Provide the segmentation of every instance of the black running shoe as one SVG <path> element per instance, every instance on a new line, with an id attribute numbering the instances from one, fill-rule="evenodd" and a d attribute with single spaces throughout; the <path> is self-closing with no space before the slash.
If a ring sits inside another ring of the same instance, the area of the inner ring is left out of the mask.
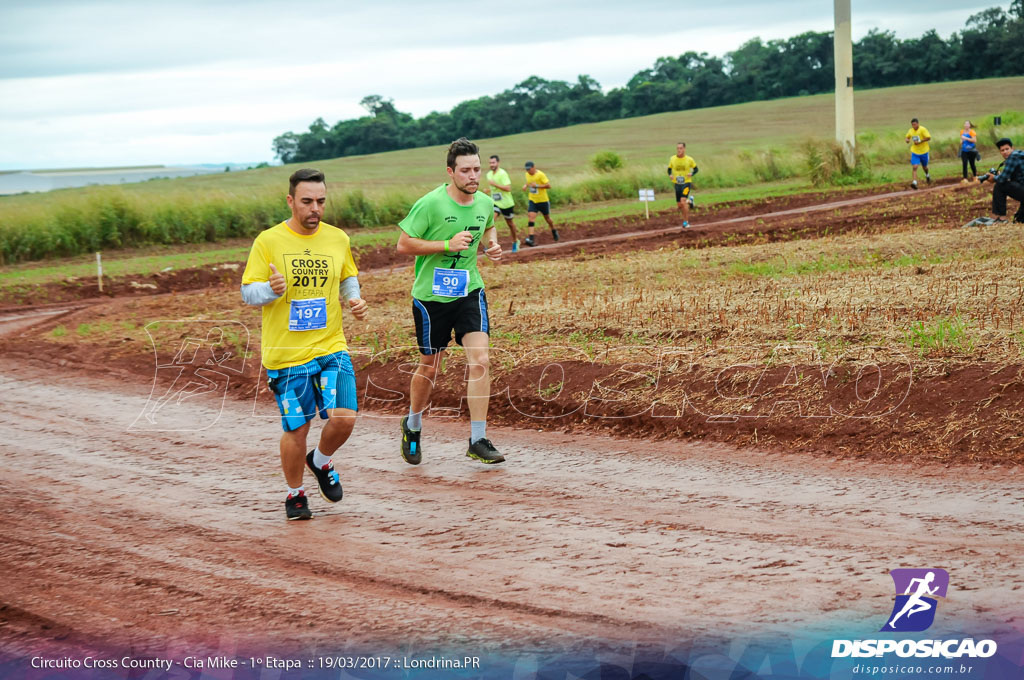
<path id="1" fill-rule="evenodd" d="M 494 464 L 504 462 L 505 458 L 500 454 L 489 440 L 485 438 L 481 438 L 475 443 L 470 444 L 466 455 L 469 457 L 487 464 Z"/>
<path id="2" fill-rule="evenodd" d="M 929 185 L 932 181 L 932 180 L 929 174 L 926 174 L 925 179 L 926 177 L 926 181 Z"/>
<path id="3" fill-rule="evenodd" d="M 417 465 L 421 462 L 420 431 L 413 431 L 407 427 L 408 416 L 404 416 L 401 421 L 402 434 L 401 453 L 404 460 L 408 463 L 413 465 Z"/>
<path id="4" fill-rule="evenodd" d="M 333 503 L 342 500 L 343 492 L 339 477 L 335 470 L 333 460 L 325 468 L 319 469 L 313 464 L 313 457 L 314 451 L 311 450 L 306 457 L 306 464 L 309 469 L 317 479 L 320 495 L 327 501 Z"/>
<path id="5" fill-rule="evenodd" d="M 551 232 L 554 243 L 559 241 L 559 235 L 557 230 L 552 228 Z"/>
<path id="6" fill-rule="evenodd" d="M 307 520 L 312 518 L 312 514 L 308 506 L 308 501 L 304 493 L 301 493 L 297 496 L 289 495 L 285 502 L 286 510 L 286 516 L 288 520 Z"/>
<path id="7" fill-rule="evenodd" d="M 535 240 L 533 235 L 530 235 L 522 242 L 526 245 L 531 247 L 535 246 Z"/>

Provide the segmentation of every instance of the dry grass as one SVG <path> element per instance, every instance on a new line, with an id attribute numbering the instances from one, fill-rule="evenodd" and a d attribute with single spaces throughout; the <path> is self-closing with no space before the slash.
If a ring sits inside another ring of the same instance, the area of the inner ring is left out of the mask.
<path id="1" fill-rule="evenodd" d="M 871 346 L 890 348 L 916 358 L 1019 363 L 1024 343 L 1024 248 L 1013 225 L 984 229 L 919 228 L 912 231 L 700 249 L 665 248 L 661 250 L 535 262 L 525 265 L 481 263 L 490 302 L 493 346 L 516 354 L 567 346 L 594 359 L 609 349 L 667 347 L 708 354 L 709 363 L 732 362 L 738 353 L 749 359 L 753 347 L 766 362 L 778 346 L 797 344 L 817 350 L 822 359 L 833 359 L 850 349 Z M 226 290 L 126 301 L 104 308 L 88 333 L 47 334 L 47 339 L 60 342 L 104 343 L 128 335 L 126 323 L 139 335 L 149 322 L 161 319 L 233 319 L 244 323 L 258 341 L 259 314 L 241 304 L 236 290 Z M 345 325 L 350 344 L 376 352 L 400 348 L 413 355 L 410 306 L 411 268 L 397 271 L 361 274 L 363 290 L 373 309 L 369 321 L 360 323 L 346 316 Z M 169 343 L 177 337 L 171 326 L 156 335 Z"/>

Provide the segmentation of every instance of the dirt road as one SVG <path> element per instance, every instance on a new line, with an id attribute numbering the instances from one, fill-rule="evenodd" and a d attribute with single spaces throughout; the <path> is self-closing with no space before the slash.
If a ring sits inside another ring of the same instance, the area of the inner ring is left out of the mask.
<path id="1" fill-rule="evenodd" d="M 367 415 L 336 459 L 347 495 L 337 506 L 313 498 L 314 521 L 285 522 L 274 418 L 254 417 L 251 404 L 209 396 L 172 404 L 160 415 L 161 432 L 130 428 L 147 403 L 149 387 L 108 378 L 42 375 L 38 367 L 0 362 L 5 407 L 0 415 L 0 489 L 9 503 L 0 543 L 1 572 L 0 651 L 17 654 L 44 647 L 71 649 L 104 642 L 143 650 L 260 645 L 291 649 L 343 644 L 468 645 L 478 649 L 571 648 L 601 640 L 637 641 L 815 626 L 877 631 L 891 608 L 893 567 L 943 567 L 951 573 L 950 597 L 942 605 L 942 621 L 1021 628 L 1020 584 L 1024 582 L 1024 488 L 1018 470 L 881 466 L 745 451 L 698 443 L 628 441 L 496 428 L 490 434 L 509 462 L 486 468 L 463 456 L 466 424 L 427 421 L 424 464 L 411 468 L 398 457 L 395 418 Z"/>

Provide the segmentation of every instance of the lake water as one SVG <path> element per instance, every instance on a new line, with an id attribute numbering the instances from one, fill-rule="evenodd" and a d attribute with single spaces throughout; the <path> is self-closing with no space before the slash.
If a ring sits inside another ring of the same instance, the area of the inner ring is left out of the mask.
<path id="1" fill-rule="evenodd" d="M 224 166 L 169 166 L 165 167 L 55 171 L 25 171 L 0 174 L 0 195 L 6 195 L 27 192 L 44 192 L 56 189 L 100 185 L 121 184 L 141 182 L 156 178 L 172 178 L 224 172 Z"/>

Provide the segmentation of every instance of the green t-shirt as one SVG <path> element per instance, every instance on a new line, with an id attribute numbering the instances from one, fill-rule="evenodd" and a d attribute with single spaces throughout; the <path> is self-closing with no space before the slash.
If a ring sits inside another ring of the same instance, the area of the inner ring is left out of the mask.
<path id="1" fill-rule="evenodd" d="M 504 191 L 488 184 L 489 190 L 495 206 L 499 208 L 510 208 L 514 206 L 514 199 L 511 191 Z M 497 184 L 511 187 L 511 180 L 505 169 L 499 168 L 496 172 L 488 170 L 486 174 L 486 178 L 488 182 L 493 181 Z"/>
<path id="2" fill-rule="evenodd" d="M 414 204 L 406 218 L 399 223 L 399 227 L 411 237 L 425 240 L 442 241 L 450 238 L 463 231 L 470 231 L 473 235 L 473 240 L 466 251 L 417 256 L 415 260 L 415 278 L 411 293 L 415 300 L 449 302 L 460 297 L 434 294 L 434 286 L 441 282 L 440 275 L 435 278 L 435 269 L 447 269 L 464 270 L 468 272 L 468 286 L 465 293 L 484 288 L 484 284 L 477 267 L 477 254 L 484 232 L 493 225 L 493 201 L 486 193 L 477 191 L 472 204 L 464 206 L 455 202 L 447 193 L 447 184 L 443 184 L 422 197 Z"/>

